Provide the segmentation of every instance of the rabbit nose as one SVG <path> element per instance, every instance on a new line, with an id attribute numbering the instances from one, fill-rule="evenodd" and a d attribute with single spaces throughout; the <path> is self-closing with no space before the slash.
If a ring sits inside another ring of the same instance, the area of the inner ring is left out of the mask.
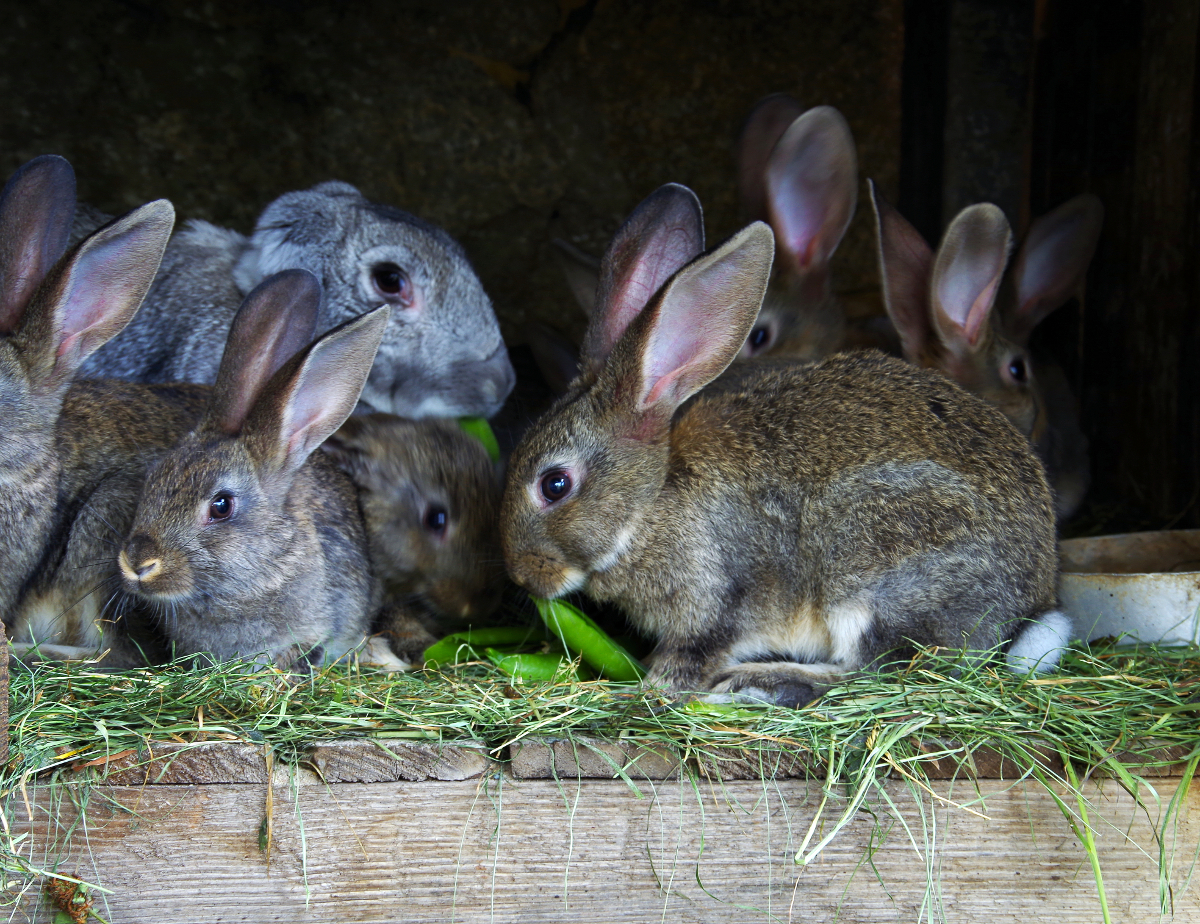
<path id="1" fill-rule="evenodd" d="M 150 581 L 162 571 L 162 562 L 155 549 L 152 541 L 148 536 L 140 535 L 130 539 L 125 548 L 121 550 L 118 559 L 120 569 L 126 578 L 132 581 Z"/>
<path id="2" fill-rule="evenodd" d="M 497 349 L 483 362 L 486 368 L 479 386 L 485 400 L 497 404 L 502 404 L 514 387 L 516 377 L 507 350 L 502 342 Z"/>

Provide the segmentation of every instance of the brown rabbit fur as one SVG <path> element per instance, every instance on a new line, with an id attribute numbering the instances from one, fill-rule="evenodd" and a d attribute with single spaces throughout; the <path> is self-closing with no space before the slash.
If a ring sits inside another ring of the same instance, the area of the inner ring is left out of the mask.
<path id="1" fill-rule="evenodd" d="M 656 638 L 648 684 L 803 705 L 849 671 L 902 656 L 913 643 L 982 650 L 1009 642 L 1014 669 L 1053 661 L 1067 631 L 1066 619 L 1055 611 L 1056 548 L 1053 512 L 1044 474 L 1028 443 L 997 411 L 941 376 L 874 352 L 837 355 L 817 364 L 755 363 L 705 389 L 734 358 L 756 317 L 770 269 L 773 235 L 757 222 L 714 251 L 688 264 L 696 242 L 680 232 L 696 208 L 689 190 L 674 185 L 657 191 L 633 213 L 608 250 L 579 380 L 521 442 L 511 459 L 501 515 L 501 536 L 510 575 L 532 593 L 552 598 L 577 589 L 623 608 L 638 629 Z"/>
<path id="2" fill-rule="evenodd" d="M 1000 208 L 986 203 L 965 208 L 950 224 L 935 254 L 921 236 L 872 186 L 886 307 L 901 339 L 904 357 L 920 365 L 939 370 L 1001 410 L 1032 443 L 1047 469 L 1060 521 L 1068 518 L 1079 508 L 1090 482 L 1088 443 L 1080 427 L 1076 404 L 1061 368 L 1048 357 L 1032 352 L 1029 341 L 1033 329 L 1049 314 L 1081 291 L 1103 220 L 1103 208 L 1094 195 L 1078 196 L 1034 222 L 1008 273 L 1012 232 Z"/>
<path id="3" fill-rule="evenodd" d="M 30 161 L 10 181 L 0 202 L 0 328 L 0 391 L 6 405 L 0 474 L 9 501 L 0 515 L 0 527 L 6 539 L 0 552 L 0 608 L 11 637 L 21 649 L 33 642 L 94 645 L 98 637 L 96 598 L 112 590 L 90 570 L 101 553 L 93 551 L 84 561 L 65 563 L 72 533 L 95 532 L 91 548 L 115 545 L 116 540 L 94 493 L 99 482 L 126 470 L 129 460 L 168 444 L 194 420 L 200 406 L 200 391 L 186 386 L 146 388 L 70 382 L 78 366 L 96 349 L 122 329 L 136 311 L 152 279 L 173 224 L 173 209 L 165 200 L 149 204 L 101 228 L 61 257 L 74 208 L 74 174 L 65 159 L 47 156 Z M 55 577 L 70 569 L 72 589 L 61 593 Z"/>
<path id="4" fill-rule="evenodd" d="M 500 493 L 498 473 L 482 443 L 462 430 L 455 421 L 428 419 L 414 421 L 386 414 L 351 416 L 323 446 L 355 484 L 367 534 L 372 566 L 383 586 L 385 607 L 374 628 L 387 639 L 395 655 L 411 663 L 420 661 L 425 648 L 459 622 L 487 618 L 497 607 L 503 576 L 496 520 Z"/>
<path id="5" fill-rule="evenodd" d="M 250 293 L 236 316 L 204 417 L 198 426 L 153 465 L 146 476 L 132 523 L 117 559 L 126 593 L 154 609 L 176 654 L 210 654 L 218 659 L 265 656 L 282 666 L 338 657 L 364 640 L 378 600 L 367 557 L 365 536 L 353 486 L 326 455 L 312 453 L 353 411 L 389 315 L 386 306 L 336 328 L 292 355 L 313 333 L 321 287 L 311 274 L 298 270 L 272 276 Z"/>

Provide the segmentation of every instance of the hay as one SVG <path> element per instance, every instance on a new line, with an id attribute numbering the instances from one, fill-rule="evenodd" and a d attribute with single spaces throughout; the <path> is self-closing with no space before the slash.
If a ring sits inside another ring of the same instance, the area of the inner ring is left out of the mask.
<path id="1" fill-rule="evenodd" d="M 271 745 L 276 760 L 299 762 L 308 746 L 323 740 L 352 737 L 482 740 L 502 759 L 508 746 L 533 736 L 618 738 L 636 744 L 677 749 L 693 768 L 716 766 L 731 753 L 798 756 L 824 779 L 825 799 L 796 858 L 810 863 L 888 776 L 899 776 L 919 787 L 928 783 L 931 761 L 950 761 L 968 776 L 973 759 L 985 752 L 1001 757 L 1013 771 L 1070 794 L 1060 807 L 1092 858 L 1102 906 L 1108 915 L 1080 781 L 1096 767 L 1115 776 L 1137 798 L 1147 769 L 1182 762 L 1189 780 L 1200 757 L 1200 650 L 1097 646 L 1069 652 L 1057 675 L 1018 678 L 999 663 L 967 661 L 960 653 L 924 650 L 900 673 L 860 675 L 801 711 L 764 706 L 676 703 L 629 685 L 571 679 L 518 686 L 489 664 L 476 662 L 436 671 L 391 676 L 351 665 L 330 667 L 300 682 L 275 669 L 247 664 L 193 669 L 180 665 L 108 675 L 87 664 L 45 664 L 32 671 L 16 663 L 12 674 L 11 753 L 0 780 L 6 813 L 31 777 L 64 768 L 101 764 L 110 756 L 155 741 L 227 740 Z M 0 846 L 0 861 L 9 876 L 30 874 L 18 837 L 9 834 Z M 817 823 L 830 800 L 841 806 L 837 819 Z"/>

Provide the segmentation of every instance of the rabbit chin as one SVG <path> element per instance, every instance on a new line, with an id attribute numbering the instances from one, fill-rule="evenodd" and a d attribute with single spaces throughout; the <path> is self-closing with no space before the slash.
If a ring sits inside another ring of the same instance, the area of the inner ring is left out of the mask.
<path id="1" fill-rule="evenodd" d="M 514 581 L 532 595 L 548 599 L 559 597 L 580 589 L 586 584 L 588 577 L 586 572 L 560 562 L 554 562 L 541 558 L 510 565 L 510 573 Z"/>

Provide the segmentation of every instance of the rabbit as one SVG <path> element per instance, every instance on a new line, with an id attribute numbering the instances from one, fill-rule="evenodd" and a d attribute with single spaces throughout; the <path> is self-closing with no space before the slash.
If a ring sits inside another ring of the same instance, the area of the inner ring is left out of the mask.
<path id="1" fill-rule="evenodd" d="M 1103 221 L 1103 207 L 1095 195 L 1080 194 L 1034 222 L 1008 273 L 1012 233 L 1004 214 L 995 204 L 976 204 L 961 211 L 949 225 L 935 254 L 915 228 L 870 185 L 877 222 L 879 257 L 887 310 L 901 338 L 904 357 L 920 365 L 939 370 L 1001 410 L 1016 427 L 1031 440 L 1048 473 L 1060 522 L 1068 520 L 1080 507 L 1090 482 L 1088 442 L 1080 427 L 1077 407 L 1062 369 L 1049 358 L 1030 349 L 1030 333 L 1050 313 L 1081 292 Z"/>
<path id="2" fill-rule="evenodd" d="M 262 212 L 252 237 L 193 219 L 173 238 L 144 306 L 127 330 L 94 355 L 83 368 L 84 375 L 148 382 L 214 382 L 230 323 L 244 295 L 266 277 L 283 269 L 302 268 L 314 272 L 324 287 L 318 330 L 322 332 L 383 304 L 391 306 L 391 319 L 361 398 L 361 408 L 412 417 L 468 415 L 490 417 L 503 405 L 515 379 L 492 306 L 462 248 L 444 231 L 398 209 L 369 201 L 350 184 L 333 181 L 280 196 Z"/>
<path id="3" fill-rule="evenodd" d="M 704 256 L 691 229 L 699 205 L 686 187 L 669 185 L 649 196 L 621 227 L 604 257 L 596 310 L 585 336 L 580 375 L 566 395 L 528 432 L 510 459 L 500 519 L 502 549 L 510 576 L 531 594 L 554 598 L 577 590 L 620 607 L 639 630 L 657 640 L 646 681 L 652 687 L 800 707 L 855 670 L 903 658 L 913 643 L 980 650 L 1006 644 L 1009 666 L 1019 671 L 1050 668 L 1069 637 L 1070 623 L 1055 607 L 1057 552 L 1052 502 L 1042 468 L 1026 441 L 998 411 L 939 374 L 874 351 L 838 354 L 816 363 L 769 361 L 742 364 L 737 376 L 713 382 L 740 352 L 770 280 L 774 235 L 758 221 Z"/>
<path id="4" fill-rule="evenodd" d="M 768 355 L 808 361 L 824 358 L 851 343 L 888 346 L 893 339 L 865 327 L 849 327 L 845 312 L 830 286 L 830 261 L 854 216 L 857 200 L 857 154 L 850 128 L 838 110 L 825 105 L 807 110 L 788 94 L 776 93 L 761 100 L 752 111 L 741 132 L 737 146 L 738 194 L 744 218 L 769 221 L 775 233 L 778 260 L 759 316 L 739 354 L 739 360 Z M 598 261 L 564 240 L 553 241 L 565 277 L 580 307 L 590 316 L 595 297 Z M 543 329 L 527 332 L 527 339 L 549 384 L 556 387 L 571 356 L 570 346 L 554 331 Z"/>
<path id="5" fill-rule="evenodd" d="M 389 307 L 383 306 L 331 330 L 300 350 L 315 329 L 321 299 L 319 282 L 306 272 L 292 271 L 272 277 L 253 290 L 238 313 L 204 412 L 197 426 L 152 464 L 142 483 L 130 527 L 116 555 L 122 593 L 154 613 L 175 655 L 264 658 L 284 668 L 336 659 L 363 642 L 378 604 L 377 584 L 370 570 L 362 521 L 351 482 L 318 447 L 353 411 L 388 323 Z"/>
<path id="6" fill-rule="evenodd" d="M 7 501 L 0 515 L 0 612 L 10 636 L 18 645 L 88 636 L 95 626 L 74 598 L 56 597 L 46 586 L 46 575 L 54 571 L 76 514 L 94 516 L 89 470 L 102 474 L 120 466 L 123 453 L 169 442 L 198 403 L 193 389 L 158 388 L 133 396 L 140 386 L 115 385 L 112 400 L 120 415 L 103 421 L 93 414 L 93 406 L 106 386 L 100 383 L 72 383 L 79 366 L 104 342 L 118 333 L 134 314 L 152 281 L 173 226 L 174 210 L 166 200 L 150 203 L 107 225 L 64 253 L 74 210 L 75 176 L 67 160 L 43 155 L 18 169 L 0 196 L 0 397 L 5 409 L 0 442 L 0 474 Z"/>
<path id="7" fill-rule="evenodd" d="M 482 443 L 462 430 L 456 422 L 430 419 L 415 421 L 382 414 L 352 416 L 322 446 L 356 485 L 374 572 L 383 585 L 385 611 L 374 627 L 390 644 L 394 655 L 411 664 L 420 662 L 424 649 L 460 623 L 485 619 L 496 609 L 503 580 L 496 520 L 501 485 L 497 471 Z"/>
<path id="8" fill-rule="evenodd" d="M 785 94 L 773 94 L 760 101 L 744 124 L 737 146 L 739 200 L 746 220 L 766 220 L 774 230 L 776 253 L 775 270 L 757 319 L 738 357 L 744 359 L 767 354 L 813 362 L 844 348 L 850 333 L 843 307 L 831 290 L 830 261 L 849 225 L 856 209 L 858 176 L 856 148 L 847 122 L 835 108 L 823 105 L 806 111 L 795 99 Z"/>
<path id="9" fill-rule="evenodd" d="M 161 631 L 153 605 L 123 593 L 116 555 L 132 524 L 146 470 L 194 429 L 213 402 L 213 388 L 199 385 L 151 385 L 113 381 L 76 382 L 68 394 L 59 428 L 58 451 L 62 466 L 59 508 L 66 511 L 51 549 L 15 622 L 15 636 L 35 658 L 102 657 L 106 667 L 118 668 L 164 661 L 170 656 L 169 641 Z M 242 347 L 250 365 L 243 379 L 260 383 L 311 338 L 317 315 L 320 283 L 306 270 L 290 270 L 271 278 L 252 293 L 232 324 L 231 340 Z M 159 254 L 169 238 L 169 224 L 158 238 Z M 96 280 L 97 295 L 112 297 Z M 152 265 L 142 287 L 143 293 L 154 273 Z"/>

